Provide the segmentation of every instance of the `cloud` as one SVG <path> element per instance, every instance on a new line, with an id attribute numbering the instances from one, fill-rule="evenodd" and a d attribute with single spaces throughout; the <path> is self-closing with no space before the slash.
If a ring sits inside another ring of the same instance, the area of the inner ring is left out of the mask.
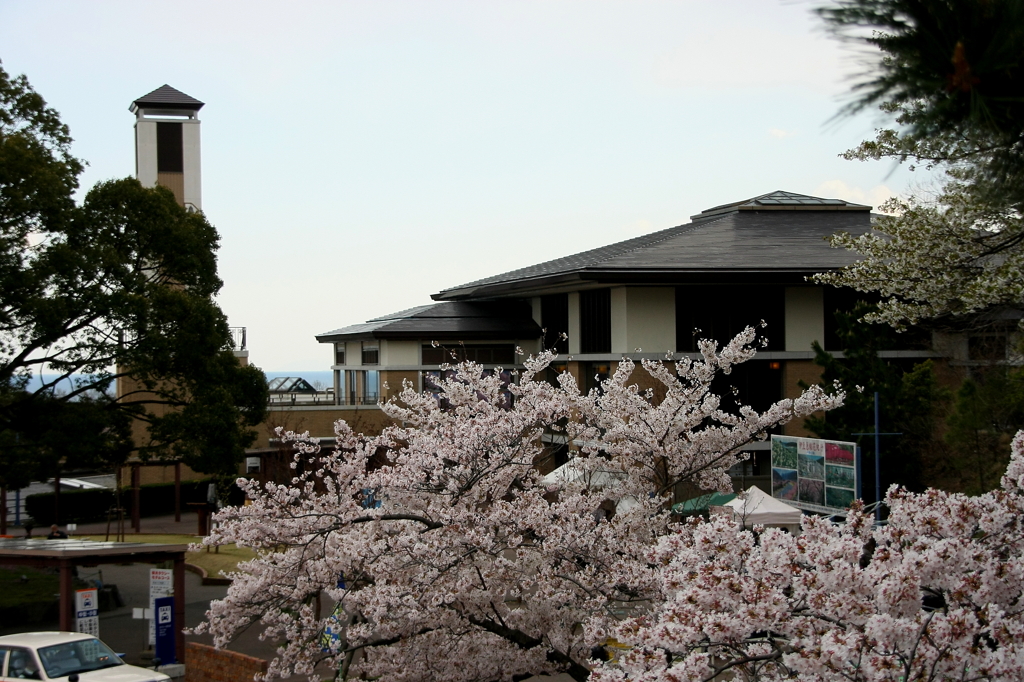
<path id="1" fill-rule="evenodd" d="M 889 199 L 898 195 L 885 185 L 877 185 L 869 190 L 865 190 L 859 187 L 849 185 L 841 180 L 830 180 L 822 183 L 814 190 L 813 195 L 825 198 L 836 198 L 848 201 L 872 206 L 875 212 L 880 212 L 879 206 Z"/>
<path id="2" fill-rule="evenodd" d="M 771 136 L 777 138 L 781 139 L 792 136 L 796 135 L 796 131 L 788 131 L 777 128 L 770 128 L 768 131 Z"/>

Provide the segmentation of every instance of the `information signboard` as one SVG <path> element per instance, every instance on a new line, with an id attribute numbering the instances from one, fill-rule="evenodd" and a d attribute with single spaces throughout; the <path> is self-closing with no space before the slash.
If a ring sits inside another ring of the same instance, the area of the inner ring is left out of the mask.
<path id="1" fill-rule="evenodd" d="M 155 626 L 155 656 L 160 659 L 160 665 L 177 663 L 175 647 L 176 634 L 175 629 L 174 606 L 174 597 L 161 597 L 154 600 L 154 616 L 152 621 Z"/>
<path id="2" fill-rule="evenodd" d="M 857 485 L 856 444 L 848 442 L 772 435 L 772 496 L 795 507 L 818 513 L 844 515 L 856 496 Z"/>
<path id="3" fill-rule="evenodd" d="M 149 645 L 155 644 L 155 600 L 164 597 L 173 595 L 173 571 L 169 569 L 152 568 L 150 571 L 149 618 Z"/>
<path id="4" fill-rule="evenodd" d="M 98 637 L 99 633 L 98 604 L 98 589 L 78 589 L 75 594 L 76 618 L 76 631 Z"/>

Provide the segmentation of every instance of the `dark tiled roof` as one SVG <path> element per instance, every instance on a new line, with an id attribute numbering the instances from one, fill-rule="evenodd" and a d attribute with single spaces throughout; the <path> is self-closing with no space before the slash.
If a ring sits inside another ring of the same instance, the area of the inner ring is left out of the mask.
<path id="1" fill-rule="evenodd" d="M 756 198 L 710 209 L 695 217 L 693 222 L 632 239 L 446 289 L 432 297 L 439 300 L 502 294 L 501 290 L 515 285 L 518 290 L 535 282 L 538 286 L 566 276 L 591 277 L 601 274 L 645 273 L 812 272 L 842 267 L 856 260 L 849 252 L 830 248 L 825 238 L 839 230 L 861 235 L 870 228 L 870 207 L 836 200 L 822 199 L 784 192 L 774 192 Z"/>
<path id="2" fill-rule="evenodd" d="M 540 336 L 540 328 L 533 319 L 529 305 L 516 301 L 499 301 L 495 302 L 446 302 L 416 307 L 374 319 L 362 324 L 353 325 L 316 335 L 317 340 L 322 343 L 356 338 L 446 340 L 513 339 L 535 338 Z"/>
<path id="3" fill-rule="evenodd" d="M 204 103 L 166 84 L 135 100 L 131 108 L 133 112 L 138 108 L 148 107 L 152 108 L 198 110 L 203 107 Z"/>

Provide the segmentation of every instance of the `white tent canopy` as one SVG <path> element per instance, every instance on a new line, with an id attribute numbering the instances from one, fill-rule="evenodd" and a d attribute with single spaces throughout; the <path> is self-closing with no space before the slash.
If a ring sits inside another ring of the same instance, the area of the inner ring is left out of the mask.
<path id="1" fill-rule="evenodd" d="M 744 527 L 751 527 L 757 525 L 780 527 L 786 528 L 795 534 L 799 533 L 802 514 L 801 510 L 788 505 L 781 501 L 771 497 L 756 486 L 751 486 L 743 497 L 738 497 L 722 506 L 732 509 L 733 514 L 743 522 Z"/>

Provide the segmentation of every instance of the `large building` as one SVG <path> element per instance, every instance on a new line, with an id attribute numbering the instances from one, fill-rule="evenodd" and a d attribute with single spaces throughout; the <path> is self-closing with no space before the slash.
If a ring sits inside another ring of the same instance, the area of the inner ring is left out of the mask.
<path id="1" fill-rule="evenodd" d="M 801 382 L 814 383 L 821 377 L 811 345 L 815 340 L 831 351 L 840 351 L 833 311 L 850 308 L 855 298 L 850 293 L 808 282 L 808 276 L 852 263 L 851 253 L 831 248 L 826 238 L 839 230 L 859 235 L 871 229 L 871 206 L 778 191 L 761 196 L 704 210 L 684 225 L 443 290 L 433 295 L 434 303 L 318 334 L 317 341 L 333 345 L 334 403 L 343 410 L 373 405 L 399 389 L 405 379 L 426 390 L 439 364 L 455 357 L 475 360 L 486 367 L 514 367 L 516 346 L 529 353 L 552 347 L 560 352 L 557 369 L 567 368 L 587 388 L 611 372 L 622 357 L 661 359 L 669 352 L 694 355 L 698 338 L 730 339 L 745 326 L 765 323 L 766 348 L 728 378 L 742 401 L 760 410 L 779 398 L 799 395 Z M 734 474 L 758 478 L 767 474 L 767 443 L 752 446 L 759 453 Z M 891 352 L 908 358 L 935 356 L 928 347 Z M 786 433 L 803 434 L 800 422 L 785 426 Z"/>

